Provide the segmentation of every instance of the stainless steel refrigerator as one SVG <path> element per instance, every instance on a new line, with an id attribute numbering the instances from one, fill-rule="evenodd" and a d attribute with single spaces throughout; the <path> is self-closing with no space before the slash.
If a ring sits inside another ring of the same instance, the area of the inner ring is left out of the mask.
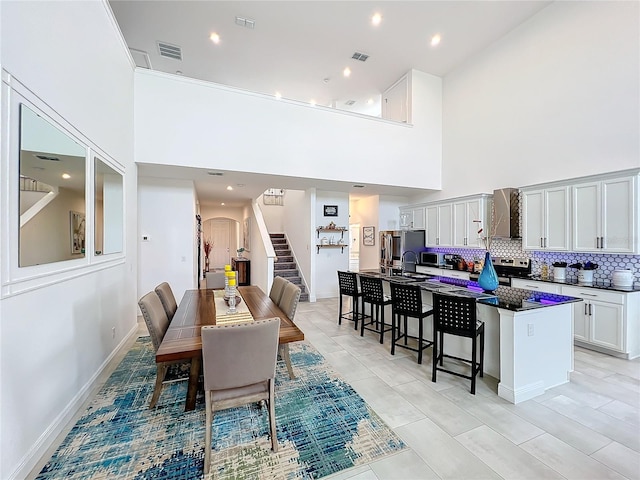
<path id="1" fill-rule="evenodd" d="M 380 231 L 380 272 L 388 275 L 401 273 L 404 259 L 404 270 L 410 272 L 415 272 L 415 268 L 418 261 L 419 252 L 425 249 L 425 230 L 409 230 L 407 231 Z"/>

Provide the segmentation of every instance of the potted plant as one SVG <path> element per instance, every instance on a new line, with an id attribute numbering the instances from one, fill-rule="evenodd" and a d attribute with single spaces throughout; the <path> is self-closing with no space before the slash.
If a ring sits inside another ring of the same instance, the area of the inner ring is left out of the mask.
<path id="1" fill-rule="evenodd" d="M 245 250 L 245 248 L 243 247 L 241 247 L 237 249 L 238 258 L 242 258 L 243 257 L 243 253 Z"/>
<path id="2" fill-rule="evenodd" d="M 575 268 L 579 270 L 578 275 L 578 279 L 579 283 L 586 283 L 588 284 L 593 282 L 593 271 L 598 268 L 598 264 L 594 263 L 590 261 L 587 261 L 583 263 L 578 262 L 568 266 L 571 268 Z"/>

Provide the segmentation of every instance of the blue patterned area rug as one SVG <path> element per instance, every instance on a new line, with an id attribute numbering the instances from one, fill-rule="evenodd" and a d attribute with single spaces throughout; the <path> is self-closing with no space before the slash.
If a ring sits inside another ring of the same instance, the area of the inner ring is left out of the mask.
<path id="1" fill-rule="evenodd" d="M 270 448 L 267 410 L 255 404 L 217 412 L 214 419 L 211 479 L 315 479 L 401 451 L 406 447 L 349 385 L 333 371 L 322 356 L 306 341 L 290 345 L 291 358 L 297 378 L 290 381 L 284 362 L 278 362 L 276 381 L 276 417 L 279 452 L 274 454 Z M 37 479 L 203 479 L 205 423 L 204 394 L 199 394 L 195 411 L 184 412 L 186 381 L 164 385 L 156 410 L 147 409 L 155 382 L 154 352 L 149 337 L 140 337 L 111 376 L 39 475 Z"/>

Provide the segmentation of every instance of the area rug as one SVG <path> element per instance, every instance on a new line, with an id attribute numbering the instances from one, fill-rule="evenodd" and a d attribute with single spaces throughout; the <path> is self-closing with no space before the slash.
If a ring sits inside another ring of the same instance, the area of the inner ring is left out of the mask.
<path id="1" fill-rule="evenodd" d="M 278 362 L 276 380 L 276 418 L 279 453 L 272 453 L 270 446 L 267 410 L 256 404 L 217 412 L 214 421 L 211 479 L 315 479 L 401 451 L 406 447 L 365 402 L 328 364 L 308 342 L 298 342 L 290 345 L 290 355 L 297 379 L 289 379 L 284 362 Z M 111 376 L 39 475 L 37 479 L 203 479 L 205 423 L 204 395 L 199 393 L 195 411 L 184 412 L 186 381 L 165 385 L 156 409 L 148 409 L 155 381 L 154 353 L 149 337 L 140 337 Z"/>

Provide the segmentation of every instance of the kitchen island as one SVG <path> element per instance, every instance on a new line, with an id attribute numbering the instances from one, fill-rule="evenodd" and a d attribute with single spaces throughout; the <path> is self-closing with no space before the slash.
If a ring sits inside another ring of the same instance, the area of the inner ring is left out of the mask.
<path id="1" fill-rule="evenodd" d="M 502 286 L 493 292 L 483 292 L 476 282 L 422 274 L 407 274 L 403 276 L 387 276 L 374 271 L 361 271 L 360 275 L 376 276 L 390 282 L 410 283 L 419 285 L 423 291 L 423 302 L 432 305 L 431 292 L 436 292 L 475 298 L 478 309 L 478 319 L 485 323 L 485 373 L 499 379 L 498 395 L 511 403 L 518 403 L 542 394 L 549 388 L 568 382 L 570 373 L 573 369 L 573 304 L 583 300 L 573 297 Z M 468 339 L 450 336 L 445 344 L 447 354 L 470 358 L 471 344 Z M 432 319 L 425 320 L 425 336 L 433 335 Z"/>

